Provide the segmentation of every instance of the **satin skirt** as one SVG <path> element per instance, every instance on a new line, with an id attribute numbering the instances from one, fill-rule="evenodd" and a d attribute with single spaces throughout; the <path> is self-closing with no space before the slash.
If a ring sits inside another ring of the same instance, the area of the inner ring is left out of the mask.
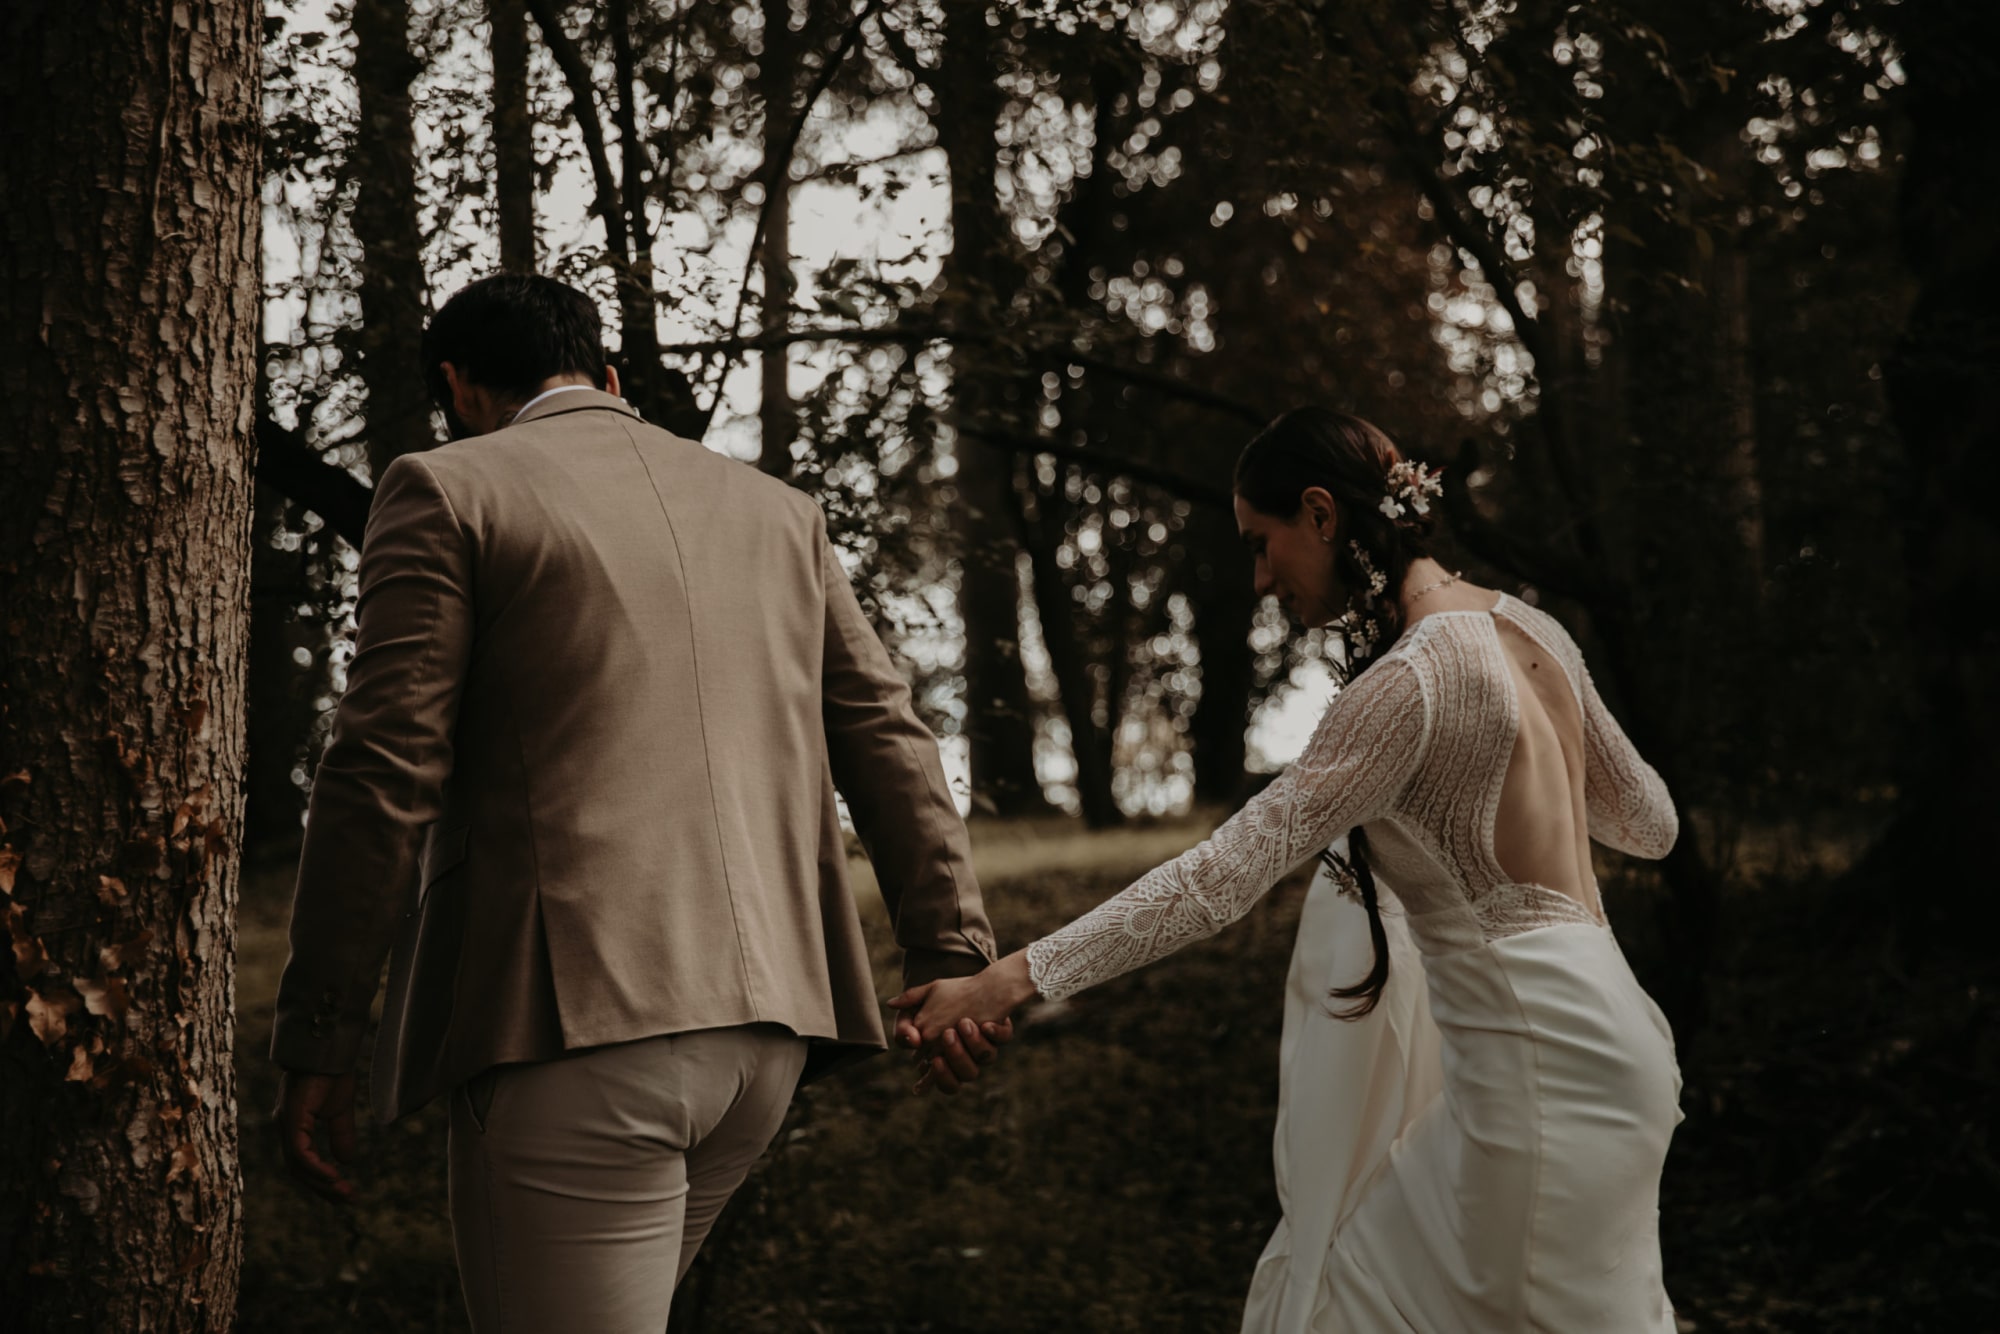
<path id="1" fill-rule="evenodd" d="M 1320 876 L 1309 892 L 1287 996 L 1276 1163 L 1285 1215 L 1257 1267 L 1242 1327 L 1246 1334 L 1454 1334 L 1472 1331 L 1674 1332 L 1658 1244 L 1658 1184 L 1678 1112 L 1679 1076 L 1665 1019 L 1639 986 L 1609 930 L 1580 923 L 1546 927 L 1460 952 L 1425 957 L 1414 948 L 1407 919 L 1385 901 L 1392 962 L 1390 988 L 1375 1012 L 1360 1022 L 1340 1021 L 1325 993 L 1366 973 L 1369 942 L 1363 913 Z"/>

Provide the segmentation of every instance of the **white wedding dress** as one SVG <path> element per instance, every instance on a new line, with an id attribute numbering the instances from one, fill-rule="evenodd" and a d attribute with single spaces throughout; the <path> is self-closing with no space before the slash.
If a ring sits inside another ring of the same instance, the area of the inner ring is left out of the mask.
<path id="1" fill-rule="evenodd" d="M 1532 1331 L 1672 1334 L 1676 1325 L 1662 1284 L 1656 1196 L 1681 1088 L 1667 1024 L 1633 977 L 1596 903 L 1509 878 L 1494 852 L 1494 826 L 1523 714 L 1502 634 L 1519 633 L 1563 670 L 1582 716 L 1585 806 L 1591 838 L 1642 857 L 1665 856 L 1678 830 L 1668 793 L 1597 698 L 1574 642 L 1552 618 L 1506 596 L 1490 611 L 1438 612 L 1422 619 L 1334 700 L 1299 761 L 1200 845 L 1028 950 L 1031 976 L 1042 995 L 1057 999 L 1163 956 L 1238 919 L 1285 873 L 1358 823 L 1367 829 L 1390 946 L 1390 983 L 1373 1014 L 1343 1022 L 1328 991 L 1366 974 L 1370 949 L 1364 911 L 1320 874 L 1308 894 L 1287 992 L 1276 1159 L 1284 1216 L 1255 1272 L 1243 1327 L 1247 1334 Z"/>

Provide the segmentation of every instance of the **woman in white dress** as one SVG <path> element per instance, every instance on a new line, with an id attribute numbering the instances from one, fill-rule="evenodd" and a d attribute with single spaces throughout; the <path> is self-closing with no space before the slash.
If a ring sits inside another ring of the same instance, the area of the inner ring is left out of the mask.
<path id="1" fill-rule="evenodd" d="M 1679 1079 L 1666 1021 L 1635 980 L 1605 920 L 1591 864 L 1590 839 L 1641 857 L 1664 857 L 1678 830 L 1669 794 L 1600 701 L 1573 641 L 1549 615 L 1446 573 L 1425 550 L 1437 480 L 1363 420 L 1305 408 L 1282 416 L 1246 448 L 1235 477 L 1237 524 L 1255 556 L 1257 587 L 1306 625 L 1339 627 L 1354 669 L 1297 762 L 1206 840 L 1069 925 L 969 978 L 934 982 L 895 999 L 939 1075 L 945 1051 L 1037 995 L 1055 1000 L 1155 960 L 1240 918 L 1290 867 L 1319 854 L 1288 990 L 1277 1158 L 1285 1216 L 1254 1276 L 1245 1331 L 1559 1331 L 1670 1334 L 1676 1327 L 1662 1281 L 1657 1232 L 1657 1185 L 1678 1111 Z M 1328 850 L 1346 832 L 1346 857 Z"/>

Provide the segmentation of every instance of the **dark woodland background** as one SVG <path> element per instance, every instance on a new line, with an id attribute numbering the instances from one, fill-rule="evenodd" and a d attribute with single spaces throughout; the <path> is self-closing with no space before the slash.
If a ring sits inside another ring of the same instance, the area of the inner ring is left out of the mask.
<path id="1" fill-rule="evenodd" d="M 1668 1283 L 1687 1330 L 1961 1330 L 1987 1327 L 2000 1294 L 1993 893 L 1995 473 L 2000 151 L 1989 112 L 2000 64 L 1984 4 L 1957 0 L 1372 0 L 990 4 L 974 0 L 265 0 L 262 23 L 262 255 L 235 1042 L 243 1178 L 240 1328 L 296 1331 L 461 1329 L 437 1108 L 366 1136 L 363 1202 L 341 1212 L 288 1190 L 269 1133 L 274 1074 L 263 1057 L 307 781 L 339 688 L 368 477 L 439 438 L 417 363 L 425 315 L 464 280 L 503 267 L 551 272 L 599 295 L 629 396 L 645 415 L 814 494 L 936 731 L 969 760 L 975 846 L 1003 945 L 1019 945 L 1197 839 L 1260 781 L 1245 726 L 1324 652 L 1255 601 L 1228 509 L 1229 465 L 1252 431 L 1287 406 L 1318 402 L 1362 413 L 1447 474 L 1450 565 L 1554 610 L 1582 639 L 1601 687 L 1681 803 L 1683 840 L 1665 864 L 1601 864 L 1620 940 L 1676 1025 L 1687 1090 L 1662 1204 Z M 914 1100 L 888 1060 L 807 1090 L 680 1296 L 676 1329 L 817 1331 L 1230 1329 L 1277 1209 L 1269 1165 L 1282 985 L 1302 879 L 1221 938 L 1028 1021 L 999 1071 L 958 1101 Z M 864 219 L 834 233 L 805 204 L 834 197 Z M 931 191 L 937 206 L 908 232 L 880 220 Z"/>

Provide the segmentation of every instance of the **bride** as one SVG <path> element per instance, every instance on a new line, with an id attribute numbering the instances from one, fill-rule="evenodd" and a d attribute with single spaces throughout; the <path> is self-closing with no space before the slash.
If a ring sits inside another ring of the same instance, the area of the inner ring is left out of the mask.
<path id="1" fill-rule="evenodd" d="M 1246 447 L 1235 474 L 1236 521 L 1255 558 L 1257 593 L 1275 596 L 1303 625 L 1338 628 L 1352 670 L 1296 764 L 1199 845 L 1075 921 L 969 978 L 938 981 L 898 996 L 899 1031 L 943 1077 L 962 1043 L 1036 995 L 1055 1000 L 1156 960 L 1237 920 L 1290 868 L 1316 854 L 1324 864 L 1309 893 L 1288 992 L 1277 1162 L 1285 1215 L 1253 1277 L 1245 1332 L 1674 1331 L 1656 1235 L 1658 1181 L 1678 1112 L 1679 1079 L 1667 1023 L 1634 978 L 1603 916 L 1589 841 L 1647 858 L 1664 857 L 1678 833 L 1669 794 L 1600 701 L 1572 638 L 1546 613 L 1448 574 L 1426 551 L 1437 475 L 1403 459 L 1383 432 L 1355 417 L 1308 407 L 1282 416 Z"/>

